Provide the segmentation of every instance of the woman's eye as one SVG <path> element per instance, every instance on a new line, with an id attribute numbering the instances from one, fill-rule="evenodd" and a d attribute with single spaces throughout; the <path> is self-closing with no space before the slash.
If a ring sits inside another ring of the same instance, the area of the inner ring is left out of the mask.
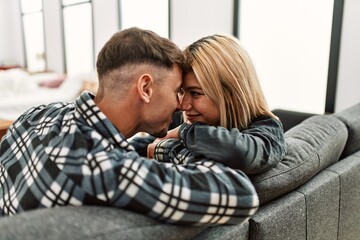
<path id="1" fill-rule="evenodd" d="M 194 97 L 196 97 L 204 94 L 202 94 L 202 93 L 194 91 L 190 91 L 190 95 Z"/>

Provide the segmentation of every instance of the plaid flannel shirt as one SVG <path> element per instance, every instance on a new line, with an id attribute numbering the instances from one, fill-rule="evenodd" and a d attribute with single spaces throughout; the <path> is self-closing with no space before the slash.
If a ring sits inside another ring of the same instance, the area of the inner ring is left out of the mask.
<path id="1" fill-rule="evenodd" d="M 159 162 L 141 157 L 94 103 L 92 94 L 84 92 L 74 103 L 56 103 L 34 107 L 22 115 L 10 128 L 2 140 L 0 147 L 0 215 L 12 215 L 30 209 L 72 205 L 103 205 L 123 208 L 138 212 L 164 222 L 183 224 L 237 224 L 243 222 L 256 212 L 259 202 L 254 188 L 247 176 L 243 173 L 205 159 L 192 164 L 180 165 Z"/>
<path id="2" fill-rule="evenodd" d="M 162 162 L 170 162 L 176 164 L 186 164 L 190 162 L 191 160 L 195 160 L 193 154 L 190 150 L 186 148 L 182 140 L 176 139 L 170 138 L 172 139 L 168 139 L 160 140 L 156 145 L 154 151 L 154 158 L 159 161 Z"/>

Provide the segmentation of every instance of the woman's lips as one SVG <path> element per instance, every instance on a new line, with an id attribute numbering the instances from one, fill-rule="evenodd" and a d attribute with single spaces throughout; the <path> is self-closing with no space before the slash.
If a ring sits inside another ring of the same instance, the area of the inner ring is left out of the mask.
<path id="1" fill-rule="evenodd" d="M 187 120 L 191 122 L 195 122 L 196 118 L 197 118 L 201 115 L 199 114 L 188 114 L 190 115 L 186 114 Z"/>

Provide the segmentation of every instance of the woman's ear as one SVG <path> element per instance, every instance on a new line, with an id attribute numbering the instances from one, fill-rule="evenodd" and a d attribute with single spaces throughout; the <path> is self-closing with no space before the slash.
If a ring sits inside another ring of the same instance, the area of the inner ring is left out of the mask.
<path id="1" fill-rule="evenodd" d="M 150 100 L 152 96 L 153 90 L 153 79 L 151 75 L 147 74 L 144 74 L 140 76 L 137 83 L 137 88 L 140 98 L 146 103 L 150 103 Z"/>

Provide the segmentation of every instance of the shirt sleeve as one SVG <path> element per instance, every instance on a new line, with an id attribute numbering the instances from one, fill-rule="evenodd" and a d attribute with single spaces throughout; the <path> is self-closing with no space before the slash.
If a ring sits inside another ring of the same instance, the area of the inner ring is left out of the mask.
<path id="1" fill-rule="evenodd" d="M 162 162 L 169 162 L 177 164 L 184 164 L 188 163 L 193 159 L 193 155 L 191 151 L 185 147 L 185 146 L 181 140 L 175 139 L 163 139 L 165 140 L 161 140 L 155 145 L 154 154 L 154 158 L 159 161 Z"/>
<path id="2" fill-rule="evenodd" d="M 201 123 L 195 123 L 191 125 L 183 123 L 180 128 L 179 134 L 181 139 L 186 147 L 192 152 L 195 158 L 205 158 L 222 163 L 232 168 L 241 170 L 248 174 L 253 174 L 263 172 L 275 166 L 285 155 L 285 147 L 284 134 L 281 122 L 275 119 L 268 117 L 262 117 L 252 122 L 247 129 L 241 131 L 235 128 L 229 130 L 225 128 L 211 126 Z"/>
<path id="3" fill-rule="evenodd" d="M 255 213 L 259 204 L 258 198 L 255 190 L 250 180 L 243 172 L 234 170 L 219 163 L 212 162 L 205 159 L 193 163 L 180 165 L 169 163 L 164 163 L 140 157 L 133 153 L 131 153 L 126 156 L 117 156 L 124 159 L 119 161 L 114 160 L 115 178 L 117 183 L 112 190 L 107 184 L 107 194 L 111 193 L 110 201 L 111 205 L 132 210 L 149 216 L 163 222 L 187 225 L 220 224 L 239 224 L 245 221 Z"/>
<path id="4" fill-rule="evenodd" d="M 132 138 L 129 142 L 135 149 L 137 153 L 141 156 L 146 157 L 147 155 L 147 148 L 149 144 L 153 142 L 156 138 L 150 135 L 146 136 L 137 136 Z"/>

